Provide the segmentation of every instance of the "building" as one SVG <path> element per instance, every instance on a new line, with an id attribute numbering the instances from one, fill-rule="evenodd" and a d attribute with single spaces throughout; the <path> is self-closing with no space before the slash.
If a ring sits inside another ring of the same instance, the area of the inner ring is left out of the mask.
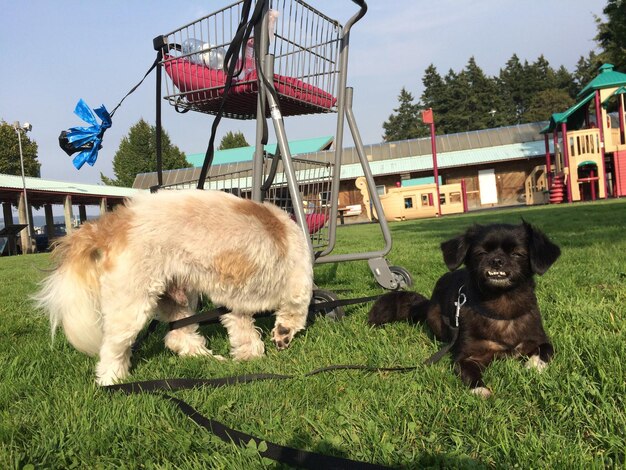
<path id="1" fill-rule="evenodd" d="M 52 206 L 58 205 L 63 207 L 65 222 L 66 232 L 70 233 L 74 224 L 73 206 L 78 206 L 79 221 L 83 222 L 87 219 L 86 206 L 95 206 L 99 208 L 101 213 L 124 201 L 128 197 L 140 191 L 136 189 L 99 185 L 62 182 L 31 177 L 24 177 L 25 186 L 20 176 L 0 174 L 0 200 L 3 208 L 4 230 L 6 234 L 9 252 L 15 253 L 15 235 L 20 234 L 21 247 L 31 247 L 34 234 L 34 227 L 26 230 L 29 221 L 33 220 L 32 208 L 44 208 L 47 233 L 55 234 L 55 227 Z M 18 206 L 18 224 L 14 223 L 12 211 L 12 206 Z M 25 203 L 24 190 L 27 190 L 28 208 Z"/>
<path id="2" fill-rule="evenodd" d="M 526 191 L 527 180 L 537 166 L 541 166 L 545 159 L 544 138 L 539 132 L 547 125 L 543 122 L 446 135 L 436 136 L 437 158 L 441 185 L 455 185 L 465 188 L 461 196 L 455 194 L 461 190 L 451 190 L 447 204 L 459 203 L 468 210 L 528 203 Z M 365 146 L 365 152 L 376 183 L 378 193 L 381 197 L 398 192 L 398 188 L 413 188 L 426 184 L 434 188 L 432 152 L 430 137 L 396 142 L 388 142 Z M 248 190 L 251 179 L 253 147 L 247 147 L 243 153 L 247 158 L 225 158 L 222 153 L 231 151 L 216 151 L 213 164 L 209 171 L 208 187 L 230 190 L 235 187 L 244 192 Z M 355 214 L 371 214 L 365 197 L 356 182 L 363 174 L 356 148 L 345 148 L 342 155 L 338 204 L 340 208 L 352 208 L 360 204 L 362 211 L 349 211 Z M 321 139 L 326 148 L 307 152 L 293 141 L 289 145 L 298 171 L 307 185 L 314 179 L 311 173 L 319 173 L 318 179 L 325 178 L 335 169 L 320 171 L 334 163 L 335 151 L 329 148 L 332 138 L 325 137 Z M 197 167 L 163 172 L 163 182 L 165 186 L 181 188 L 195 186 L 201 169 Z M 137 175 L 133 187 L 147 189 L 157 183 L 156 172 Z M 431 207 L 431 211 L 425 211 L 426 216 L 433 216 L 434 197 L 426 195 L 412 202 L 414 208 L 426 201 Z M 329 189 L 320 187 L 316 195 L 324 204 L 329 197 Z M 271 155 L 271 148 L 265 150 Z M 539 203 L 536 197 L 532 203 Z"/>

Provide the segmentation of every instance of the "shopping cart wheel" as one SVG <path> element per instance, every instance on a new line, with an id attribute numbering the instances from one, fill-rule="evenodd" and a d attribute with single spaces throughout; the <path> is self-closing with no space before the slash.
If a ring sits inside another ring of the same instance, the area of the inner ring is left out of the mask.
<path id="1" fill-rule="evenodd" d="M 323 316 L 328 319 L 333 320 L 339 320 L 343 318 L 345 314 L 342 307 L 334 307 L 336 308 L 323 309 L 315 312 L 309 317 L 309 321 L 313 321 L 315 317 L 319 316 Z M 335 293 L 330 291 L 317 289 L 313 291 L 312 304 L 318 304 L 326 302 L 338 300 L 338 298 Z"/>
<path id="2" fill-rule="evenodd" d="M 408 288 L 413 285 L 412 277 L 410 273 L 405 269 L 399 266 L 390 266 L 389 268 L 398 286 L 396 290 L 400 290 Z"/>

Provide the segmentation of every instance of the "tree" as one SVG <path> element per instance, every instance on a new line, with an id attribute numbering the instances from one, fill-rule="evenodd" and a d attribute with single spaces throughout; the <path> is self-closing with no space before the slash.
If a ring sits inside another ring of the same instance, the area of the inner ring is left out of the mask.
<path id="1" fill-rule="evenodd" d="M 498 81 L 498 92 L 505 99 L 506 107 L 503 112 L 509 124 L 515 124 L 520 122 L 525 109 L 525 93 L 523 87 L 524 66 L 520 61 L 515 53 L 508 61 L 505 68 L 500 70 Z"/>
<path id="2" fill-rule="evenodd" d="M 113 168 L 116 179 L 111 179 L 101 174 L 101 181 L 108 185 L 128 187 L 132 187 L 136 174 L 156 171 L 156 127 L 150 125 L 142 119 L 138 123 L 131 127 L 128 136 L 123 138 L 113 160 Z M 186 160 L 184 153 L 171 143 L 168 135 L 163 129 L 162 134 L 162 165 L 164 170 L 186 168 L 191 166 Z"/>
<path id="3" fill-rule="evenodd" d="M 18 136 L 14 127 L 3 120 L 0 123 L 0 173 L 12 175 L 21 175 L 21 166 Z M 37 143 L 31 140 L 24 131 L 21 135 L 22 147 L 22 152 L 24 164 L 24 174 L 27 176 L 39 177 L 41 165 L 37 159 L 38 147 Z"/>
<path id="4" fill-rule="evenodd" d="M 446 98 L 445 94 L 446 90 L 446 84 L 439 74 L 436 68 L 433 64 L 430 64 L 425 71 L 422 80 L 424 90 L 421 96 L 421 101 L 425 109 L 431 108 L 438 113 L 447 111 L 446 106 Z"/>
<path id="5" fill-rule="evenodd" d="M 580 57 L 577 63 L 576 69 L 573 75 L 573 79 L 577 93 L 581 91 L 597 74 L 602 63 L 599 56 L 595 52 L 591 51 L 587 57 Z"/>
<path id="6" fill-rule="evenodd" d="M 626 72 L 626 5 L 623 0 L 608 0 L 603 12 L 607 16 L 607 21 L 603 23 L 600 18 L 596 17 L 596 21 L 598 33 L 595 38 L 596 41 L 603 49 L 600 55 L 602 63 L 612 63 L 617 71 Z"/>
<path id="7" fill-rule="evenodd" d="M 523 116 L 523 122 L 530 122 L 547 121 L 555 111 L 564 111 L 576 103 L 566 90 L 561 89 L 551 88 L 537 93 L 533 96 L 527 109 Z"/>
<path id="8" fill-rule="evenodd" d="M 221 150 L 237 148 L 246 147 L 250 146 L 246 140 L 242 132 L 239 131 L 235 133 L 229 131 L 222 139 L 218 148 L 218 150 Z"/>
<path id="9" fill-rule="evenodd" d="M 429 131 L 424 126 L 420 126 L 421 118 L 420 112 L 422 108 L 419 104 L 413 104 L 413 95 L 403 87 L 398 98 L 400 105 L 394 109 L 394 114 L 390 115 L 387 121 L 383 123 L 383 128 L 385 132 L 382 139 L 387 142 L 401 140 L 411 139 L 427 135 Z"/>

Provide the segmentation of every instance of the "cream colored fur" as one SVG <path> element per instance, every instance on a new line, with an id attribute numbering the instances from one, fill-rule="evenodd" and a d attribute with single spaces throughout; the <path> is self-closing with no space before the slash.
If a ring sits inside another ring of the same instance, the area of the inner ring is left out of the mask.
<path id="1" fill-rule="evenodd" d="M 86 224 L 63 239 L 54 252 L 59 267 L 44 281 L 34 301 L 49 313 L 53 334 L 58 325 L 62 327 L 69 342 L 80 351 L 100 357 L 96 368 L 97 382 L 103 386 L 127 378 L 130 365 L 131 345 L 147 322 L 155 317 L 168 321 L 186 317 L 193 313 L 198 295 L 203 294 L 215 304 L 227 307 L 232 312 L 221 319 L 229 335 L 232 358 L 244 360 L 260 356 L 264 353 L 264 345 L 254 324 L 253 313 L 275 310 L 276 318 L 272 336 L 278 349 L 286 348 L 295 334 L 304 328 L 313 286 L 312 261 L 305 234 L 284 211 L 270 204 L 258 204 L 223 192 L 190 190 L 139 195 L 114 211 Z M 165 339 L 166 346 L 180 355 L 212 355 L 194 325 L 168 333 Z"/>

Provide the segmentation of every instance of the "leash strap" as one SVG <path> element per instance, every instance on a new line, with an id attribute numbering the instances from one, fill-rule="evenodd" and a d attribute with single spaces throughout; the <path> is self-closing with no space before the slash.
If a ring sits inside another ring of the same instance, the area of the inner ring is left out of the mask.
<path id="1" fill-rule="evenodd" d="M 220 316 L 229 313 L 228 309 L 224 307 L 219 307 L 215 309 L 168 323 L 168 328 L 170 331 L 193 324 L 204 324 L 217 322 Z M 380 295 L 364 297 L 350 299 L 340 299 L 316 303 L 312 303 L 309 307 L 309 314 L 315 313 L 326 310 L 332 310 L 338 307 L 351 305 L 369 302 L 378 299 Z M 262 316 L 269 312 L 261 312 L 258 316 Z"/>
<path id="2" fill-rule="evenodd" d="M 158 52 L 157 57 L 153 63 L 140 81 L 127 93 L 113 109 L 109 114 L 112 118 L 116 111 L 120 106 L 125 99 L 137 89 L 151 72 L 152 70 L 156 68 L 161 59 L 161 55 Z"/>
<path id="3" fill-rule="evenodd" d="M 170 401 L 176 405 L 182 412 L 196 423 L 226 442 L 244 446 L 248 444 L 251 440 L 255 442 L 260 455 L 278 462 L 297 467 L 309 469 L 377 470 L 390 468 L 385 466 L 352 460 L 345 458 L 320 454 L 284 446 L 263 440 L 249 434 L 230 428 L 218 421 L 205 417 L 185 401 L 162 392 L 163 390 L 170 391 L 208 386 L 213 387 L 242 384 L 260 380 L 281 380 L 293 378 L 296 376 L 266 373 L 211 379 L 173 379 L 146 381 L 112 385 L 103 387 L 109 391 L 120 391 L 127 394 L 152 393 Z M 343 365 L 334 365 L 311 371 L 304 376 L 310 376 L 329 371 L 340 370 L 395 371 L 401 372 L 415 370 L 416 367 L 381 368 L 365 366 Z M 265 449 L 260 445 L 265 442 Z"/>
<path id="4" fill-rule="evenodd" d="M 159 395 L 175 404 L 182 412 L 196 423 L 211 432 L 225 442 L 245 446 L 253 439 L 261 456 L 292 466 L 314 470 L 321 469 L 369 470 L 386 469 L 390 467 L 363 462 L 355 461 L 345 458 L 326 455 L 316 453 L 284 446 L 267 441 L 264 441 L 246 433 L 232 429 L 217 421 L 205 417 L 187 403 L 175 397 L 165 394 Z M 265 443 L 266 450 L 260 450 L 261 442 Z"/>
<path id="5" fill-rule="evenodd" d="M 463 284 L 458 291 L 457 301 L 454 302 L 455 308 L 454 325 L 450 325 L 450 319 L 446 316 L 442 317 L 444 322 L 452 331 L 452 337 L 450 341 L 438 351 L 430 357 L 423 363 L 426 365 L 431 365 L 438 362 L 442 358 L 450 351 L 458 339 L 459 333 L 459 318 L 461 309 L 467 300 L 466 296 L 462 291 L 465 286 Z"/>
<path id="6" fill-rule="evenodd" d="M 194 324 L 203 324 L 217 323 L 222 315 L 230 312 L 226 307 L 219 307 L 211 310 L 167 323 L 169 332 L 170 331 Z M 371 296 L 352 299 L 341 299 L 316 303 L 312 303 L 309 307 L 309 315 L 325 310 L 332 310 L 338 307 L 363 303 L 378 299 L 380 295 Z M 148 328 L 134 341 L 132 348 L 132 353 L 136 352 L 149 335 L 155 331 L 160 322 L 157 320 L 152 320 L 149 324 Z M 269 312 L 261 312 L 256 316 L 261 316 L 269 314 Z"/>
<path id="7" fill-rule="evenodd" d="M 438 351 L 422 363 L 426 365 L 431 365 L 436 363 L 440 360 L 451 350 L 458 338 L 459 328 L 451 328 L 453 335 L 449 343 L 444 346 Z"/>

